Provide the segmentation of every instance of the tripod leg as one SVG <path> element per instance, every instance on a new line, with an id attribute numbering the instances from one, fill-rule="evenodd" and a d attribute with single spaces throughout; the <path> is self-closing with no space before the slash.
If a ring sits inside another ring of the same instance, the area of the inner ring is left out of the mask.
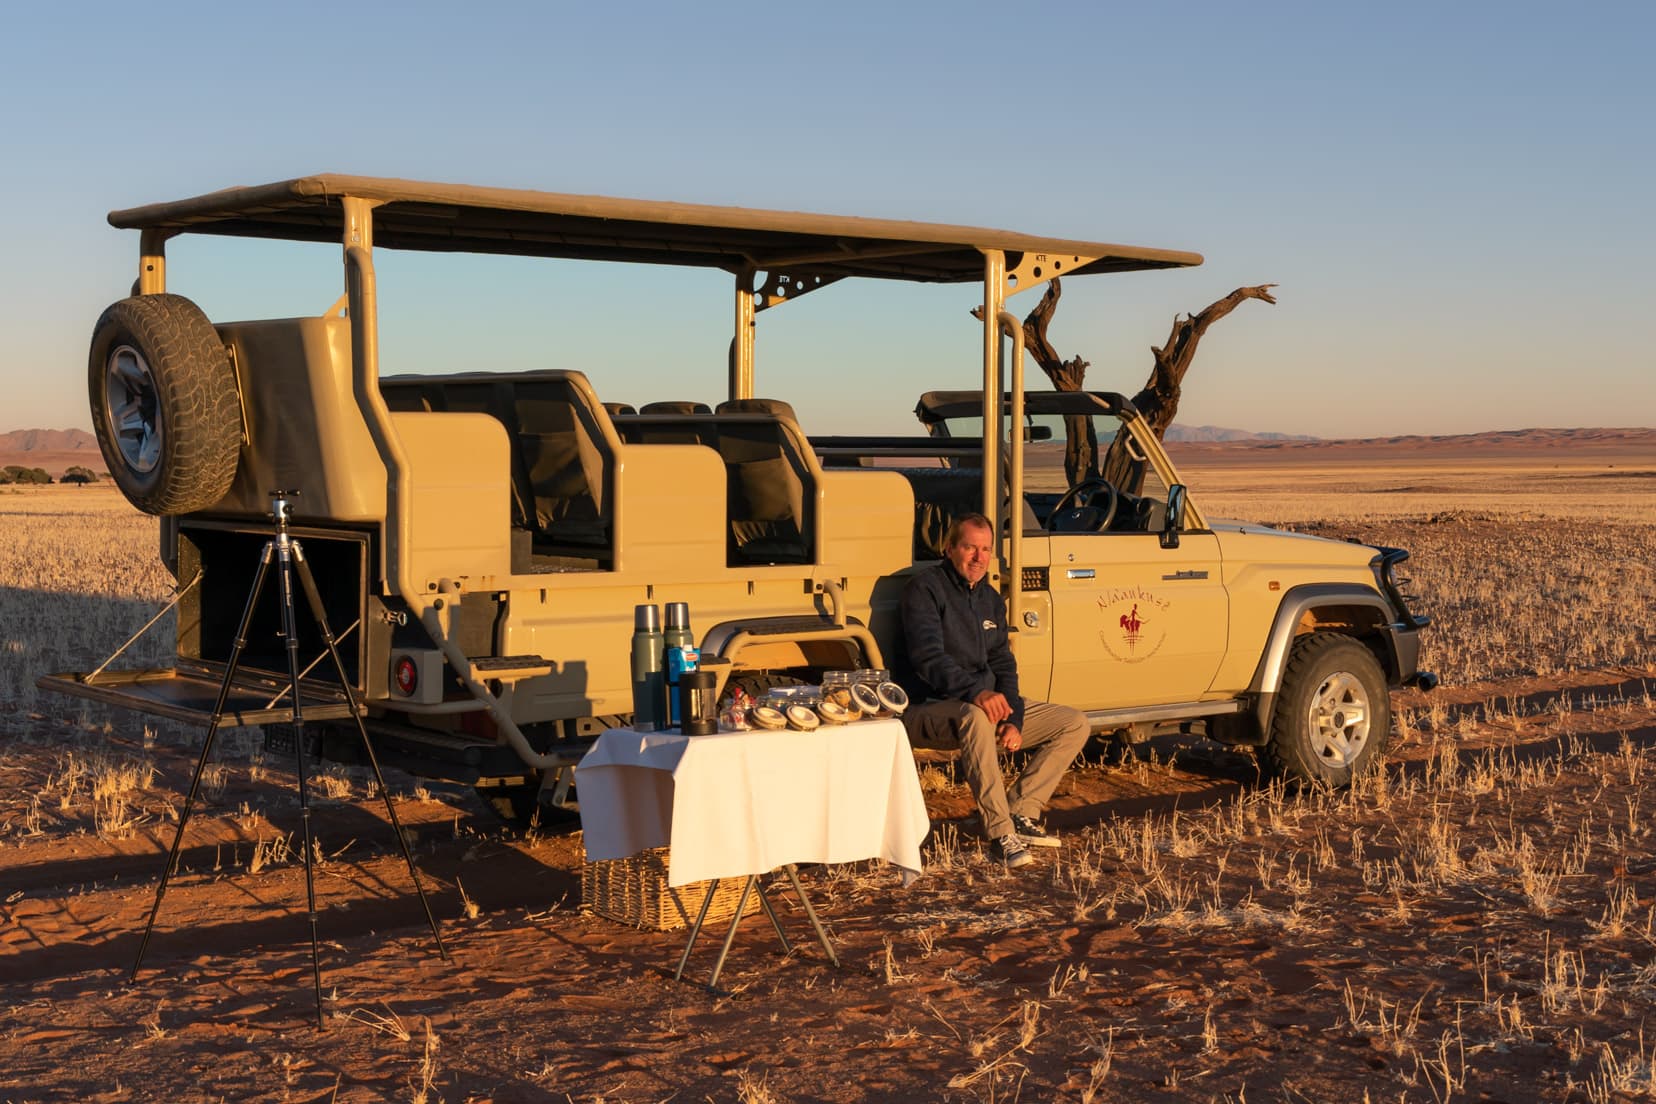
<path id="1" fill-rule="evenodd" d="M 381 796 L 384 800 L 389 820 L 397 839 L 431 930 L 441 959 L 448 962 L 449 957 L 397 815 L 371 742 L 368 736 L 355 695 L 339 654 L 313 577 L 300 545 L 295 540 L 292 549 L 298 568 L 298 574 L 311 610 L 331 659 L 341 687 L 345 695 L 364 750 L 374 773 Z"/>
<path id="2" fill-rule="evenodd" d="M 325 1029 L 320 978 L 318 921 L 314 881 L 314 852 L 309 800 L 304 725 L 300 694 L 297 628 L 293 598 L 291 540 L 279 545 L 278 579 L 282 606 L 283 630 L 285 635 L 296 749 L 298 788 L 303 832 L 304 862 L 313 977 L 318 1030 Z"/>
<path id="3" fill-rule="evenodd" d="M 129 980 L 135 982 L 171 875 L 176 867 L 183 837 L 199 788 L 200 782 L 222 720 L 226 701 L 243 652 L 258 598 L 265 582 L 274 549 L 274 544 L 268 541 L 264 547 L 237 631 L 202 748 L 181 813 L 166 865 L 163 869 L 150 915 L 144 929 Z"/>

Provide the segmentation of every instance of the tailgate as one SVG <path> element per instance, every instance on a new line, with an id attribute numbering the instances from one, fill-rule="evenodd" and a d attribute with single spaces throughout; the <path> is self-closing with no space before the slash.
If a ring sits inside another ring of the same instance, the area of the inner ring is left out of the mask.
<path id="1" fill-rule="evenodd" d="M 207 726 L 211 721 L 224 676 L 206 669 L 168 668 L 100 672 L 94 680 L 83 674 L 69 673 L 40 676 L 36 682 L 38 688 L 120 706 L 139 712 Z M 225 700 L 220 727 L 235 727 L 293 720 L 293 709 L 287 680 L 239 673 Z M 306 721 L 350 717 L 351 710 L 337 684 L 317 684 L 301 681 L 301 712 Z"/>

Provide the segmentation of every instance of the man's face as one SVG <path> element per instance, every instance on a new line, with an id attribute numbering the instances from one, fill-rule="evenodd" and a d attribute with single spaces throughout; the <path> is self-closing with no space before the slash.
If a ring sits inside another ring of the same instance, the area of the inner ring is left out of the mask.
<path id="1" fill-rule="evenodd" d="M 955 570 L 974 588 L 986 575 L 992 553 L 991 531 L 985 526 L 968 523 L 961 527 L 958 541 L 949 547 L 947 555 Z"/>

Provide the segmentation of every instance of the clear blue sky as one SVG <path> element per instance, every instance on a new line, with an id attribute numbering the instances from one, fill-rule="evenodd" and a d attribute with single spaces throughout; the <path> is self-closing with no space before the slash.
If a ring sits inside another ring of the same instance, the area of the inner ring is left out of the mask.
<path id="1" fill-rule="evenodd" d="M 976 224 L 1046 235 L 1189 249 L 1207 256 L 1201 269 L 1071 280 L 1051 336 L 1064 354 L 1088 357 L 1092 387 L 1135 391 L 1176 313 L 1197 309 L 1242 284 L 1277 282 L 1280 305 L 1247 304 L 1208 334 L 1186 387 L 1179 421 L 1328 436 L 1465 432 L 1533 426 L 1656 425 L 1656 65 L 1656 4 L 1081 3 L 1003 4 L 377 3 L 160 3 L 6 5 L 0 86 L 6 262 L 0 272 L 0 428 L 88 426 L 85 356 L 93 321 L 134 277 L 138 235 L 107 226 L 107 210 L 322 171 Z M 569 365 L 586 370 L 603 398 L 720 397 L 730 316 L 728 278 L 678 270 L 380 253 L 385 371 Z M 759 392 L 792 399 L 809 431 L 902 430 L 918 391 L 976 384 L 979 335 L 966 314 L 974 290 L 839 285 L 760 318 Z M 338 249 L 183 238 L 169 245 L 169 289 L 194 297 L 215 321 L 323 312 L 341 288 Z"/>

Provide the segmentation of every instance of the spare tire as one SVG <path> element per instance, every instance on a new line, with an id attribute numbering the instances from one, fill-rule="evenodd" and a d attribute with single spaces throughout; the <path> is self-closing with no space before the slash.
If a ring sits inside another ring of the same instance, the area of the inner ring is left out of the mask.
<path id="1" fill-rule="evenodd" d="M 126 298 L 107 308 L 95 326 L 89 355 L 89 396 L 95 432 L 111 476 L 129 500 L 142 511 L 158 515 L 182 514 L 211 507 L 226 495 L 236 474 L 241 440 L 241 413 L 235 375 L 226 351 L 208 318 L 191 300 L 176 295 L 158 294 Z"/>

